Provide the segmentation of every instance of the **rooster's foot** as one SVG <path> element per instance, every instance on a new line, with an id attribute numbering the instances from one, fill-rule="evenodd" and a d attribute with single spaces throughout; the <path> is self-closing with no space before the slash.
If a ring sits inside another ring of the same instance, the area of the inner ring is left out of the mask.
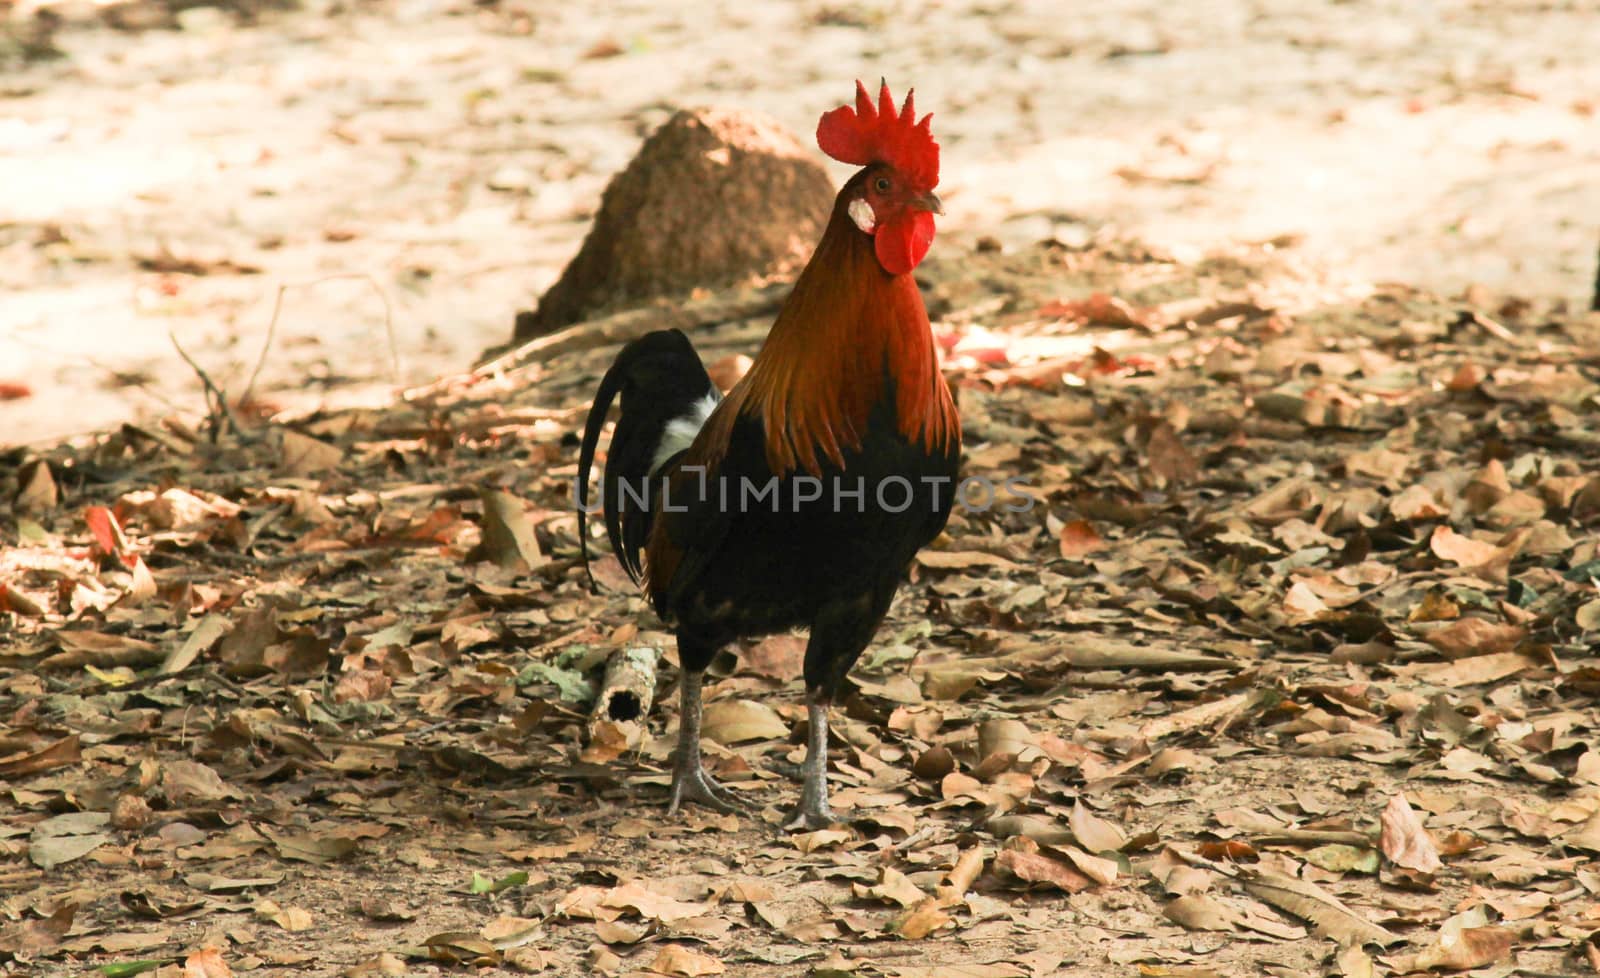
<path id="1" fill-rule="evenodd" d="M 826 802 L 819 798 L 810 798 L 803 795 L 801 801 L 792 811 L 783 825 L 784 829 L 790 831 L 807 831 L 824 829 L 842 821 Z"/>
<path id="2" fill-rule="evenodd" d="M 677 769 L 673 776 L 671 801 L 667 812 L 668 816 L 677 814 L 683 802 L 692 801 L 723 813 L 741 813 L 749 811 L 749 804 L 707 774 L 701 766 L 697 765 L 692 768 Z"/>

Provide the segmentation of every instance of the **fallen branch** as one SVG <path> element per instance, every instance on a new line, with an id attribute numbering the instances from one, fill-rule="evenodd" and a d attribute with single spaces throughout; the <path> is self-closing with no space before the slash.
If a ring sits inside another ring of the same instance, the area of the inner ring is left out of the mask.
<path id="1" fill-rule="evenodd" d="M 628 310 L 597 319 L 586 321 L 528 341 L 479 365 L 469 372 L 445 377 L 428 384 L 405 391 L 403 397 L 407 401 L 473 385 L 486 378 L 502 374 L 532 362 L 568 353 L 628 342 L 654 330 L 672 328 L 687 330 L 752 318 L 774 312 L 787 294 L 791 284 L 783 282 L 729 294 L 721 294 L 668 306 L 651 306 Z"/>
<path id="2" fill-rule="evenodd" d="M 169 330 L 169 339 L 179 355 L 196 375 L 202 384 L 207 405 L 207 425 L 209 441 L 213 444 L 217 443 L 223 430 L 223 421 L 237 436 L 244 437 L 244 431 L 233 414 L 225 393 L 208 374 L 182 347 L 175 334 Z"/>
<path id="3" fill-rule="evenodd" d="M 590 745 L 600 745 L 618 752 L 635 747 L 641 738 L 653 699 L 660 650 L 649 646 L 634 646 L 620 649 L 611 656 L 587 726 Z"/>

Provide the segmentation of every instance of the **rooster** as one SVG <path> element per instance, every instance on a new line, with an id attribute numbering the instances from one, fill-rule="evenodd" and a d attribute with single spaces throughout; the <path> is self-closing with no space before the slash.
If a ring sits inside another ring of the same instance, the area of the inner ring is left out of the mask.
<path id="1" fill-rule="evenodd" d="M 837 161 L 862 167 L 840 190 L 825 231 L 748 372 L 723 399 L 686 336 L 678 330 L 655 331 L 624 346 L 601 382 L 581 442 L 577 491 L 581 545 L 588 566 L 587 481 L 611 404 L 620 394 L 621 408 L 603 470 L 602 500 L 607 536 L 625 571 L 645 589 L 658 616 L 675 627 L 682 670 L 679 737 L 673 765 L 669 815 L 691 800 L 725 812 L 747 806 L 703 769 L 700 748 L 702 677 L 716 652 L 737 639 L 808 627 L 803 670 L 809 731 L 801 797 L 785 827 L 816 828 L 833 823 L 826 783 L 828 712 L 848 672 L 872 639 L 916 552 L 942 532 L 952 507 L 960 450 L 960 425 L 952 395 L 939 369 L 927 313 L 912 274 L 934 239 L 939 155 L 927 115 L 917 122 L 911 92 L 897 112 L 885 82 L 875 103 L 859 81 L 855 103 L 824 113 L 816 130 L 819 147 Z"/>

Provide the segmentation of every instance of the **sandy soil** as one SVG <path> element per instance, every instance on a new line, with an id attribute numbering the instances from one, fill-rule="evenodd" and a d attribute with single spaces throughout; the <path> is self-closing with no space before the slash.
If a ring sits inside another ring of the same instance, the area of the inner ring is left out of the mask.
<path id="1" fill-rule="evenodd" d="M 380 6 L 316 4 L 244 27 L 215 7 L 184 11 L 180 30 L 115 31 L 89 8 L 64 7 L 69 25 L 55 39 L 67 57 L 0 74 L 0 378 L 27 382 L 34 396 L 0 404 L 0 440 L 37 443 L 132 418 L 202 408 L 199 384 L 174 353 L 169 332 L 231 393 L 241 393 L 260 355 L 280 286 L 289 285 L 256 393 L 286 405 L 384 398 L 393 386 L 456 369 L 508 335 L 513 311 L 533 301 L 577 247 L 604 182 L 674 105 L 712 103 L 766 111 L 802 133 L 862 75 L 915 85 L 943 140 L 947 238 L 1083 239 L 1107 227 L 1180 250 L 1284 236 L 1307 264 L 1348 280 L 1396 279 L 1453 292 L 1473 282 L 1517 294 L 1585 299 L 1592 275 L 1600 164 L 1593 55 L 1600 31 L 1593 2 L 1114 3 L 1071 10 L 1050 2 L 948 2 L 911 14 L 903 3 L 612 3 L 603 17 L 568 4 L 411 1 Z"/>

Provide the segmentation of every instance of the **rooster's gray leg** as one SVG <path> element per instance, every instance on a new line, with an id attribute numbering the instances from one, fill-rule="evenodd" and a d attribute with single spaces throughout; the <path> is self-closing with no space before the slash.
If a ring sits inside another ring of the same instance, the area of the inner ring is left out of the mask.
<path id="1" fill-rule="evenodd" d="M 682 675 L 679 742 L 674 757 L 671 801 L 667 815 L 675 815 L 685 801 L 693 801 L 722 812 L 739 812 L 749 808 L 745 802 L 706 773 L 702 765 L 700 746 L 702 703 L 701 692 L 703 672 L 685 670 Z"/>
<path id="2" fill-rule="evenodd" d="M 802 768 L 804 779 L 800 801 L 784 825 L 786 829 L 817 829 L 826 828 L 837 820 L 827 801 L 827 755 L 829 702 L 816 690 L 808 690 L 806 696 L 809 733 L 806 757 Z"/>

